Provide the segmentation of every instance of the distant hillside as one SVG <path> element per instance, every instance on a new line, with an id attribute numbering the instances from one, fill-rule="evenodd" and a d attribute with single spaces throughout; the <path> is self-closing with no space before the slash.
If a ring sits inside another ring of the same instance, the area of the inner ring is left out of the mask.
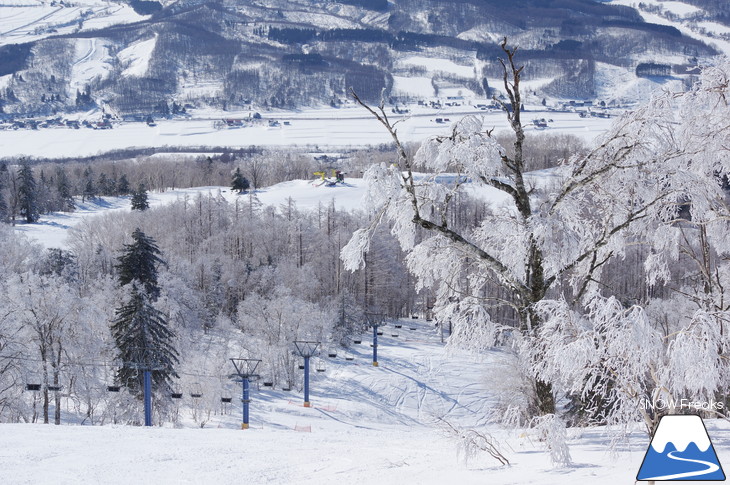
<path id="1" fill-rule="evenodd" d="M 179 114 L 192 107 L 212 107 L 220 109 L 291 107 L 341 103 L 351 86 L 366 100 L 378 100 L 382 92 L 394 103 L 445 95 L 482 96 L 499 84 L 498 41 L 504 36 L 522 49 L 518 59 L 526 64 L 525 79 L 536 97 L 595 98 L 600 82 L 597 70 L 611 65 L 631 74 L 642 61 L 682 67 L 718 53 L 710 46 L 683 34 L 675 27 L 644 22 L 640 13 L 630 7 L 590 0 L 457 0 L 448 2 L 431 0 L 352 0 L 340 1 L 316 0 L 243 2 L 230 0 L 182 0 L 164 5 L 155 1 L 135 0 L 113 8 L 85 0 L 87 7 L 64 2 L 24 7 L 32 19 L 33 9 L 50 9 L 44 21 L 17 26 L 0 22 L 0 110 L 6 114 L 42 114 L 102 107 L 112 115 Z M 720 20 L 727 10 L 724 0 L 687 0 Z M 7 43 L 10 38 L 27 41 L 20 44 Z M 63 22 L 53 20 L 68 13 Z"/>

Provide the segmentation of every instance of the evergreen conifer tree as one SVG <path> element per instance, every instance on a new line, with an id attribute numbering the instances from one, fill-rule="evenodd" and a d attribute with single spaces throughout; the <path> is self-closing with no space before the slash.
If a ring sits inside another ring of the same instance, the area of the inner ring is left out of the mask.
<path id="1" fill-rule="evenodd" d="M 4 190 L 8 178 L 8 174 L 7 165 L 3 162 L 0 166 L 0 221 L 6 221 L 8 218 L 8 208 L 6 200 L 4 194 Z"/>
<path id="2" fill-rule="evenodd" d="M 122 174 L 119 180 L 117 187 L 117 191 L 119 195 L 126 195 L 130 193 L 130 185 L 126 175 Z"/>
<path id="3" fill-rule="evenodd" d="M 149 205 L 147 193 L 146 189 L 143 184 L 140 184 L 137 191 L 135 191 L 132 197 L 131 204 L 131 209 L 136 210 L 143 211 L 149 209 Z"/>
<path id="4" fill-rule="evenodd" d="M 232 180 L 232 190 L 236 190 L 240 193 L 245 192 L 250 186 L 248 179 L 243 176 L 239 166 L 235 171 Z"/>
<path id="5" fill-rule="evenodd" d="M 159 265 L 166 265 L 165 261 L 160 257 L 161 253 L 154 240 L 144 234 L 138 227 L 132 234 L 133 243 L 125 245 L 123 253 L 119 257 L 116 267 L 120 284 L 124 286 L 136 282 L 142 286 L 145 293 L 149 295 L 152 301 L 156 300 L 159 295 L 160 291 L 157 279 L 157 269 Z"/>
<path id="6" fill-rule="evenodd" d="M 87 167 L 84 172 L 84 188 L 82 194 L 82 203 L 87 199 L 94 199 L 97 194 L 97 190 L 93 180 L 93 170 L 89 167 Z"/>
<path id="7" fill-rule="evenodd" d="M 153 306 L 160 292 L 157 280 L 157 266 L 164 263 L 160 256 L 161 253 L 154 240 L 143 233 L 140 229 L 136 229 L 132 235 L 133 242 L 125 247 L 116 267 L 118 271 L 120 286 L 131 286 L 129 299 L 117 309 L 111 326 L 112 334 L 118 349 L 118 357 L 122 364 L 117 373 L 118 382 L 136 393 L 143 388 L 143 370 L 147 369 L 151 371 L 152 383 L 157 390 L 169 390 L 172 378 L 178 377 L 173 367 L 178 363 L 178 355 L 173 343 L 174 333 L 169 327 L 166 315 Z"/>
<path id="8" fill-rule="evenodd" d="M 75 207 L 68 178 L 65 172 L 62 168 L 58 168 L 57 173 L 57 187 L 56 187 L 60 201 L 61 210 L 66 211 L 73 211 Z"/>
<path id="9" fill-rule="evenodd" d="M 37 201 L 37 189 L 35 180 L 32 169 L 28 163 L 24 161 L 21 164 L 18 174 L 19 183 L 18 186 L 18 205 L 20 213 L 29 224 L 37 221 L 39 217 L 39 211 Z"/>

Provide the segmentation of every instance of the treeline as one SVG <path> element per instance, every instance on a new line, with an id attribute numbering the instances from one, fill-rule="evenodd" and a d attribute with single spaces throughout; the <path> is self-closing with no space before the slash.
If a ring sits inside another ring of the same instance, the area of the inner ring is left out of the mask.
<path id="1" fill-rule="evenodd" d="M 0 422 L 53 420 L 53 396 L 59 423 L 61 408 L 90 424 L 140 422 L 140 402 L 114 376 L 119 366 L 110 333 L 113 311 L 127 295 L 117 287 L 119 254 L 137 227 L 157 243 L 165 264 L 159 266 L 160 299 L 154 305 L 168 320 L 180 362 L 174 369 L 181 376 L 170 385 L 174 392 L 184 392 L 195 386 L 201 396 L 192 411 L 199 426 L 220 407 L 221 397 L 235 393 L 228 386 L 228 358 L 243 355 L 264 359 L 258 371 L 277 387 L 301 388 L 299 360 L 291 354 L 294 339 L 313 339 L 322 342 L 323 349 L 349 345 L 362 330 L 366 305 L 398 317 L 413 312 L 420 304 L 405 270 L 398 245 L 387 232 L 376 235 L 371 263 L 367 269 L 354 273 L 344 271 L 338 252 L 363 220 L 362 214 L 339 211 L 329 202 L 305 213 L 291 199 L 279 207 L 262 206 L 253 192 L 229 203 L 213 191 L 143 212 L 115 213 L 85 221 L 72 233 L 67 249 L 42 251 L 0 224 L 0 239 L 5 250 L 0 258 L 0 302 L 6 310 L 0 318 Z M 157 393 L 155 422 L 176 422 L 179 418 L 179 405 L 169 394 Z M 40 394 L 24 392 L 27 383 L 40 383 Z M 107 386 L 121 385 L 122 392 L 108 392 Z"/>
<path id="2" fill-rule="evenodd" d="M 219 149 L 221 153 L 209 156 L 203 155 L 193 157 L 173 153 L 119 160 L 113 158 L 95 161 L 67 161 L 59 162 L 26 160 L 0 161 L 0 222 L 35 222 L 42 214 L 57 211 L 74 211 L 79 200 L 82 204 L 90 199 L 109 196 L 130 196 L 142 189 L 163 191 L 172 189 L 205 186 L 230 186 L 234 172 L 238 169 L 255 189 L 290 180 L 312 178 L 314 172 L 335 167 L 330 160 L 315 160 L 309 155 L 289 150 L 266 150 L 251 147 L 234 150 Z M 373 161 L 366 150 L 361 154 L 350 154 L 351 161 L 337 167 L 346 171 L 350 170 L 350 165 L 358 171 Z"/>

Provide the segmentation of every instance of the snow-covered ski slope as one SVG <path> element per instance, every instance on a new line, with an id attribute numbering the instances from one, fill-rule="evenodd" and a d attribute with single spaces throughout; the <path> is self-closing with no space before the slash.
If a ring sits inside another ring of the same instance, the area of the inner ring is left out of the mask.
<path id="1" fill-rule="evenodd" d="M 235 393 L 226 413 L 213 415 L 202 430 L 190 419 L 192 399 L 186 394 L 180 407 L 183 429 L 104 426 L 0 424 L 0 475 L 4 484 L 68 484 L 91 483 L 118 484 L 200 484 L 207 483 L 302 484 L 573 484 L 610 485 L 633 482 L 649 440 L 638 433 L 631 437 L 628 447 L 613 457 L 607 450 L 607 440 L 602 430 L 570 430 L 574 466 L 554 470 L 535 435 L 489 427 L 512 464 L 508 467 L 482 456 L 471 461 L 467 466 L 457 460 L 456 443 L 437 423 L 439 416 L 457 427 L 479 426 L 493 406 L 495 376 L 504 376 L 502 353 L 496 350 L 478 358 L 459 354 L 446 355 L 438 330 L 430 322 L 409 319 L 385 327 L 379 342 L 379 368 L 372 367 L 368 334 L 349 350 L 353 360 L 348 361 L 340 348 L 335 359 L 322 355 L 325 372 L 315 372 L 318 362 L 312 363 L 311 408 L 302 407 L 302 390 L 252 390 L 250 429 L 240 430 L 240 402 Z M 729 426 L 711 422 L 709 428 L 721 461 L 730 461 Z"/>
<path id="2" fill-rule="evenodd" d="M 569 429 L 573 466 L 554 470 L 540 440 L 528 430 L 510 431 L 486 422 L 502 387 L 512 385 L 505 351 L 496 349 L 478 357 L 453 350 L 447 353 L 438 328 L 423 320 L 407 319 L 385 326 L 379 340 L 379 368 L 371 366 L 370 333 L 360 336 L 362 342 L 346 350 L 326 348 L 311 364 L 311 408 L 304 408 L 302 391 L 261 388 L 252 392 L 251 429 L 240 431 L 240 387 L 232 383 L 221 387 L 227 376 L 202 376 L 198 379 L 213 379 L 232 399 L 224 414 L 213 414 L 201 430 L 192 417 L 195 403 L 186 388 L 179 410 L 183 429 L 106 426 L 0 424 L 0 482 L 4 484 L 154 483 L 158 484 L 244 482 L 259 484 L 494 484 L 576 484 L 609 485 L 633 482 L 649 442 L 648 437 L 637 430 L 615 455 L 609 452 L 609 441 L 604 429 Z M 261 190 L 256 195 L 264 204 L 281 205 L 290 197 L 304 210 L 333 200 L 342 209 L 361 207 L 365 188 L 361 179 L 346 179 L 347 185 L 335 187 L 313 186 L 310 181 L 291 181 Z M 15 227 L 48 247 L 64 247 L 67 230 L 90 217 L 129 209 L 128 198 L 105 198 L 81 205 L 77 213 L 45 215 L 39 223 Z M 496 437 L 511 466 L 506 468 L 484 455 L 466 465 L 457 460 L 457 441 L 444 430 L 440 418 L 459 428 L 475 427 Z M 149 194 L 152 207 L 186 197 L 192 199 L 200 193 L 221 196 L 232 202 L 247 195 L 236 195 L 225 187 L 204 187 Z M 708 429 L 721 462 L 730 463 L 730 424 L 708 421 Z M 79 423 L 66 407 L 62 409 L 63 423 Z M 226 368 L 229 355 L 210 354 Z M 485 191 L 480 195 L 499 204 L 497 195 Z M 328 358 L 328 350 L 337 350 L 337 358 Z M 325 372 L 315 371 L 322 364 Z"/>
<path id="3" fill-rule="evenodd" d="M 345 183 L 334 186 L 321 185 L 319 180 L 297 180 L 285 182 L 257 190 L 254 196 L 263 204 L 278 207 L 286 204 L 290 198 L 300 210 L 314 209 L 320 204 L 324 206 L 334 203 L 338 209 L 351 211 L 365 208 L 366 185 L 363 179 L 346 177 Z M 82 203 L 79 197 L 76 201 L 76 210 L 70 213 L 58 212 L 42 215 L 37 223 L 28 224 L 18 221 L 14 230 L 47 248 L 68 248 L 68 238 L 76 227 L 99 216 L 118 211 L 131 211 L 131 197 L 99 197 Z M 167 190 L 163 192 L 150 192 L 148 196 L 151 207 L 161 206 L 185 199 L 194 200 L 198 195 L 222 197 L 230 204 L 247 203 L 250 194 L 239 194 L 227 187 L 196 187 L 192 188 Z M 467 187 L 467 190 L 475 196 L 498 204 L 505 198 L 503 193 L 488 187 Z"/>
<path id="4" fill-rule="evenodd" d="M 76 201 L 76 210 L 72 212 L 58 212 L 42 215 L 37 223 L 28 224 L 18 221 L 14 230 L 47 248 L 68 248 L 67 238 L 76 227 L 99 216 L 119 211 L 131 211 L 131 197 L 99 197 L 82 203 L 79 197 Z M 362 207 L 362 200 L 365 193 L 365 185 L 361 179 L 347 178 L 345 184 L 340 184 L 334 187 L 318 186 L 307 180 L 290 181 L 256 191 L 255 197 L 264 204 L 274 206 L 284 204 L 290 196 L 299 209 L 311 209 L 321 203 L 327 205 L 334 199 L 337 209 L 352 210 Z M 222 197 L 229 203 L 235 204 L 237 199 L 243 203 L 247 201 L 250 194 L 238 194 L 227 187 L 196 187 L 194 188 L 167 190 L 163 192 L 152 192 L 148 194 L 150 206 L 154 208 L 185 199 L 194 200 L 198 195 Z"/>

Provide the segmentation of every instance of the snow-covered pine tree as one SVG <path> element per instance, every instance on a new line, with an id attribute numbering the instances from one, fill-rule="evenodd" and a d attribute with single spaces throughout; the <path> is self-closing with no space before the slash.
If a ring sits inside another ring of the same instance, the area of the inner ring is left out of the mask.
<path id="1" fill-rule="evenodd" d="M 147 191 L 144 185 L 140 184 L 137 190 L 133 194 L 131 202 L 131 209 L 133 210 L 144 211 L 149 209 L 149 205 Z"/>
<path id="2" fill-rule="evenodd" d="M 23 161 L 20 166 L 18 173 L 18 204 L 20 215 L 23 216 L 28 223 L 32 223 L 37 221 L 39 217 L 39 211 L 37 201 L 37 188 L 32 169 L 27 161 Z"/>
<path id="3" fill-rule="evenodd" d="M 116 267 L 118 274 L 120 285 L 125 286 L 136 281 L 144 287 L 144 292 L 150 296 L 151 301 L 156 300 L 160 292 L 157 270 L 158 266 L 167 264 L 160 256 L 161 252 L 154 239 L 144 233 L 137 227 L 132 234 L 133 244 L 125 244 L 123 252 L 119 257 Z"/>
<path id="4" fill-rule="evenodd" d="M 150 369 L 153 387 L 158 390 L 169 389 L 172 378 L 179 377 L 173 368 L 178 362 L 178 354 L 172 343 L 174 335 L 168 324 L 165 314 L 155 308 L 149 295 L 136 282 L 131 285 L 130 299 L 117 309 L 111 328 L 118 350 L 118 357 L 122 364 L 117 373 L 117 381 L 134 392 L 139 392 L 143 387 L 143 369 Z"/>
<path id="5" fill-rule="evenodd" d="M 246 191 L 251 186 L 248 180 L 243 176 L 241 172 L 240 167 L 237 167 L 233 175 L 232 182 L 232 190 L 238 191 L 238 193 L 242 193 Z"/>
<path id="6" fill-rule="evenodd" d="M 83 181 L 84 187 L 82 191 L 82 203 L 89 199 L 94 199 L 97 195 L 97 188 L 94 182 L 93 178 L 94 174 L 92 168 L 87 166 L 83 174 Z"/>
<path id="7" fill-rule="evenodd" d="M 69 212 L 74 210 L 75 206 L 68 177 L 64 169 L 60 167 L 57 169 L 56 176 L 57 184 L 56 188 L 59 200 L 59 206 L 61 210 Z"/>
<path id="8" fill-rule="evenodd" d="M 174 333 L 169 327 L 166 315 L 153 306 L 160 293 L 157 277 L 157 266 L 165 263 L 160 257 L 161 253 L 154 240 L 137 228 L 132 235 L 133 243 L 126 245 L 117 265 L 120 285 L 129 288 L 130 293 L 128 301 L 118 308 L 111 329 L 119 352 L 118 357 L 122 364 L 117 374 L 118 382 L 134 391 L 140 390 L 143 385 L 142 369 L 146 368 L 151 370 L 153 384 L 158 390 L 169 387 L 172 377 L 178 377 L 173 366 L 178 363 L 178 355 L 173 343 Z"/>

